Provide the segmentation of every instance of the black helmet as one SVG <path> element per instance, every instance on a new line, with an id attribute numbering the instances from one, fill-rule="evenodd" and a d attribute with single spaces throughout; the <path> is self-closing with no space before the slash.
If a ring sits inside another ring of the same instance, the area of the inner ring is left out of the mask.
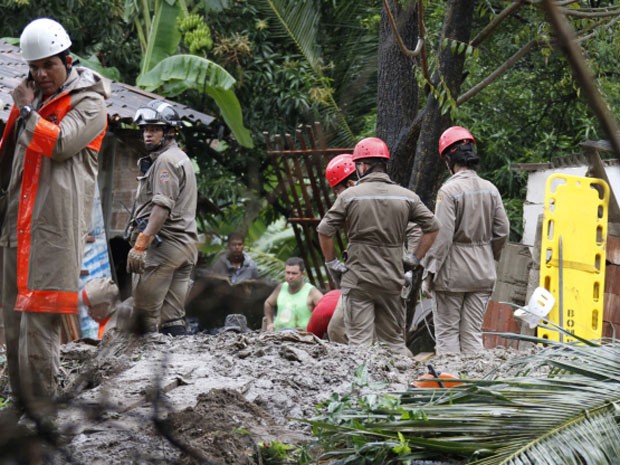
<path id="1" fill-rule="evenodd" d="M 134 117 L 134 121 L 138 126 L 149 125 L 157 125 L 175 127 L 180 127 L 181 123 L 180 118 L 178 114 L 172 105 L 162 100 L 153 100 L 145 106 L 139 108 Z"/>

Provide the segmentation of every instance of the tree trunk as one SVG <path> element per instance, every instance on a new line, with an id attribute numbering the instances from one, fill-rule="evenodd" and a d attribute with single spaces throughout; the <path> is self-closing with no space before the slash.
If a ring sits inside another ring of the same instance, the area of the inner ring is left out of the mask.
<path id="1" fill-rule="evenodd" d="M 438 102 L 432 94 L 427 95 L 425 107 L 418 110 L 419 102 L 418 85 L 415 79 L 413 67 L 419 62 L 407 56 L 399 49 L 385 11 L 383 10 L 379 49 L 378 103 L 377 120 L 377 135 L 385 140 L 390 148 L 392 157 L 391 175 L 394 180 L 418 193 L 425 204 L 432 208 L 436 191 L 446 172 L 445 164 L 440 161 L 437 151 L 437 144 L 440 134 L 451 123 L 449 113 L 442 115 Z M 471 32 L 475 0 L 448 0 L 442 36 L 461 43 L 469 43 Z M 445 47 L 439 43 L 439 69 L 432 78 L 434 88 L 441 89 L 444 82 L 455 100 L 458 95 L 463 78 L 465 55 L 453 53 L 450 46 Z M 390 1 L 391 9 L 396 19 L 401 37 L 408 48 L 414 50 L 418 33 L 417 2 L 409 2 L 409 8 L 403 9 L 398 1 Z"/>
<path id="2" fill-rule="evenodd" d="M 439 103 L 434 96 L 429 95 L 426 106 L 423 110 L 420 130 L 416 148 L 415 157 L 408 187 L 416 192 L 427 206 L 433 208 L 435 195 L 440 183 L 446 172 L 445 164 L 440 160 L 437 148 L 438 139 L 441 134 L 451 123 L 450 113 L 442 115 Z M 444 37 L 462 43 L 468 43 L 470 39 L 475 0 L 450 0 L 448 3 L 441 43 Z M 440 43 L 439 60 L 439 70 L 432 76 L 433 84 L 436 88 L 440 88 L 442 79 L 453 99 L 457 98 L 462 84 L 465 53 L 454 53 L 449 45 L 445 47 Z"/>
<path id="3" fill-rule="evenodd" d="M 408 148 L 397 149 L 401 144 L 402 135 L 407 133 L 416 116 L 418 104 L 418 87 L 413 70 L 416 63 L 415 58 L 406 56 L 400 49 L 386 12 L 384 8 L 382 12 L 378 60 L 377 123 L 377 136 L 386 142 L 392 153 L 391 175 L 393 180 L 405 186 L 409 180 L 409 175 L 413 162 L 413 156 L 415 149 L 415 144 L 411 144 Z M 404 10 L 401 2 L 397 0 L 389 0 L 390 8 L 397 24 L 400 35 L 406 47 L 411 50 L 415 49 L 418 39 L 417 10 L 415 1 L 410 2 Z M 395 149 L 410 156 L 394 156 Z"/>

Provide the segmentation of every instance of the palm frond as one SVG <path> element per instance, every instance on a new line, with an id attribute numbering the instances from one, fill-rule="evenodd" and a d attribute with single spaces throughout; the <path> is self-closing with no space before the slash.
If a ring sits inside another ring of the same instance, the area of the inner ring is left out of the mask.
<path id="1" fill-rule="evenodd" d="M 320 30 L 321 10 L 319 4 L 314 0 L 289 1 L 285 0 L 264 0 L 263 6 L 267 5 L 265 12 L 276 18 L 276 31 L 290 38 L 312 69 L 316 81 L 326 88 L 327 97 L 323 103 L 323 108 L 325 112 L 326 126 L 333 127 L 343 140 L 353 141 L 354 135 L 341 107 L 334 97 L 330 82 L 325 76 L 324 70 L 325 58 L 322 54 L 320 45 L 321 41 L 319 34 Z"/>
<path id="2" fill-rule="evenodd" d="M 276 28 L 283 36 L 287 36 L 291 39 L 315 72 L 319 75 L 322 73 L 321 68 L 321 56 L 318 38 L 318 27 L 320 19 L 320 9 L 315 0 L 301 0 L 297 1 L 279 0 L 265 0 L 269 7 L 272 13 L 277 19 Z"/>
<path id="3" fill-rule="evenodd" d="M 616 343 L 594 346 L 556 343 L 534 355 L 512 363 L 511 369 L 519 373 L 538 373 L 540 377 L 524 376 L 465 381 L 465 386 L 448 390 L 432 389 L 414 389 L 397 394 L 399 405 L 392 408 L 359 408 L 370 403 L 364 400 L 341 402 L 338 408 L 311 421 L 319 435 L 326 443 L 330 456 L 370 456 L 390 450 L 393 457 L 401 461 L 423 458 L 437 458 L 468 459 L 479 465 L 512 464 L 532 465 L 583 464 L 607 464 L 620 463 L 620 344 Z"/>
<path id="4" fill-rule="evenodd" d="M 248 248 L 247 252 L 253 259 L 257 266 L 259 273 L 262 278 L 274 281 L 282 281 L 284 266 L 284 261 L 279 258 L 274 254 L 258 251 Z"/>

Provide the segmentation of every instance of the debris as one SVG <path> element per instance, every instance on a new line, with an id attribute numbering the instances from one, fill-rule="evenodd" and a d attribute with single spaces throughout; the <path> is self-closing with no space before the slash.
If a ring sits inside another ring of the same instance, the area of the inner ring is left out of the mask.
<path id="1" fill-rule="evenodd" d="M 396 357 L 380 346 L 358 347 L 329 343 L 304 332 L 259 333 L 255 331 L 244 333 L 227 331 L 217 335 L 200 334 L 165 339 L 165 344 L 147 343 L 137 336 L 117 336 L 106 338 L 94 353 L 89 347 L 90 359 L 85 361 L 80 343 L 65 345 L 62 353 L 63 377 L 61 384 L 69 401 L 58 418 L 59 428 L 73 432 L 72 439 L 47 462 L 54 465 L 68 463 L 65 453 L 76 463 L 119 465 L 129 463 L 152 464 L 175 463 L 179 464 L 210 463 L 215 465 L 234 464 L 258 464 L 255 454 L 257 443 L 277 441 L 289 444 L 303 444 L 311 440 L 311 428 L 299 420 L 317 415 L 316 405 L 329 400 L 332 393 L 345 394 L 350 392 L 358 367 L 366 365 L 370 382 L 362 391 L 380 383 L 384 391 L 406 391 L 415 375 L 424 369 L 426 362 L 417 362 L 406 356 Z M 477 379 L 524 352 L 499 348 L 475 354 L 449 354 L 432 357 L 433 364 L 446 372 L 458 373 L 464 378 Z M 0 392 L 4 392 L 9 384 L 5 374 L 0 380 Z M 4 367 L 0 360 L 0 374 Z"/>

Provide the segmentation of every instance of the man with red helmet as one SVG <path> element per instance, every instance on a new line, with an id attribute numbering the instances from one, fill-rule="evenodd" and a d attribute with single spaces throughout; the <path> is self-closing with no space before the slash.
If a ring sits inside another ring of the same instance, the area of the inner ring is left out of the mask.
<path id="1" fill-rule="evenodd" d="M 499 191 L 492 183 L 479 177 L 474 169 L 480 161 L 475 149 L 475 139 L 467 129 L 457 126 L 446 129 L 439 139 L 439 153 L 452 175 L 441 187 L 437 196 L 435 213 L 442 225 L 437 239 L 422 261 L 425 270 L 424 291 L 432 290 L 434 306 L 433 311 L 437 353 L 458 352 L 471 352 L 483 350 L 481 328 L 487 304 L 496 281 L 495 260 L 499 260 L 501 251 L 509 235 L 509 223 Z"/>
<path id="2" fill-rule="evenodd" d="M 355 345 L 370 345 L 375 339 L 386 344 L 389 350 L 402 353 L 408 351 L 405 342 L 405 308 L 400 294 L 404 283 L 403 250 L 409 222 L 415 222 L 421 227 L 423 234 L 415 254 L 418 259 L 422 258 L 433 242 L 440 225 L 432 213 L 422 203 L 416 194 L 394 183 L 387 174 L 387 163 L 390 157 L 388 148 L 381 139 L 371 137 L 362 140 L 355 147 L 352 159 L 360 179 L 357 185 L 347 189 L 340 194 L 317 228 L 320 244 L 328 269 L 342 273 L 341 285 L 345 312 L 345 326 L 349 343 Z M 345 265 L 336 258 L 333 237 L 336 231 L 346 225 L 348 236 L 348 252 Z"/>
<path id="3" fill-rule="evenodd" d="M 352 154 L 340 154 L 329 161 L 326 170 L 325 175 L 328 182 L 337 196 L 347 188 L 355 185 L 358 179 Z"/>
<path id="4" fill-rule="evenodd" d="M 347 340 L 344 325 L 344 318 L 341 292 L 338 288 L 325 294 L 317 304 L 308 323 L 307 331 L 313 333 L 319 337 L 326 337 L 331 341 L 346 344 Z M 326 180 L 337 196 L 350 187 L 354 186 L 359 181 L 351 154 L 341 154 L 336 156 L 328 162 L 325 173 Z M 333 270 L 328 270 L 337 287 L 340 287 L 341 274 Z"/>

